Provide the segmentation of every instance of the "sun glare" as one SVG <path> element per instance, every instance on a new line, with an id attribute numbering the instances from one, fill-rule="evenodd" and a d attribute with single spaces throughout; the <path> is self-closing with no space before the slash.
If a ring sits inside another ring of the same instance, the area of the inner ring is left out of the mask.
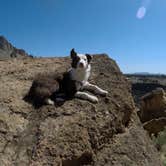
<path id="1" fill-rule="evenodd" d="M 144 18 L 144 17 L 146 14 L 146 8 L 143 6 L 139 8 L 137 12 L 137 15 L 136 15 L 138 19 L 140 19 Z"/>
<path id="2" fill-rule="evenodd" d="M 136 15 L 137 18 L 139 19 L 143 19 L 145 16 L 147 12 L 147 10 L 151 2 L 151 0 L 142 0 L 142 4 L 141 5 L 138 9 Z"/>

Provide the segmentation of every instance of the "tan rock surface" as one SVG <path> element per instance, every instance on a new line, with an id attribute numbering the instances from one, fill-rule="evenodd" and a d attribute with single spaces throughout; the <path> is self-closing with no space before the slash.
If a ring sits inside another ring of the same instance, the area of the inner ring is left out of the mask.
<path id="1" fill-rule="evenodd" d="M 94 57 L 92 65 L 92 73 L 90 81 L 109 91 L 108 97 L 99 97 L 99 104 L 93 104 L 87 101 L 76 99 L 66 101 L 61 107 L 49 106 L 43 106 L 36 110 L 33 106 L 23 100 L 31 85 L 32 81 L 36 74 L 55 71 L 62 72 L 68 69 L 70 65 L 70 58 L 47 58 L 0 61 L 0 149 L 0 165 L 6 166 L 13 165 L 25 166 L 28 165 L 39 166 L 43 165 L 76 166 L 82 165 L 109 166 L 111 165 L 116 166 L 130 165 L 139 166 L 159 166 L 161 165 L 157 151 L 149 138 L 141 126 L 137 116 L 135 112 L 135 108 L 132 97 L 130 93 L 130 86 L 114 61 L 110 59 L 105 55 L 99 55 Z"/>

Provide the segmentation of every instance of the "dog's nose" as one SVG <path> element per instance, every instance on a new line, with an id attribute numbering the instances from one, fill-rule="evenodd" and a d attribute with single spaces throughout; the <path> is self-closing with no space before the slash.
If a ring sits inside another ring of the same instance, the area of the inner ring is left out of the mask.
<path id="1" fill-rule="evenodd" d="M 84 66 L 84 65 L 81 61 L 79 64 L 80 69 L 81 68 L 85 67 Z"/>

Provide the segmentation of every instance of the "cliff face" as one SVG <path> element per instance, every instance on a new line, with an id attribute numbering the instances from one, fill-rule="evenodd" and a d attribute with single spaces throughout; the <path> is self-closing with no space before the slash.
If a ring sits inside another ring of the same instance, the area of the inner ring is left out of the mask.
<path id="1" fill-rule="evenodd" d="M 162 88 L 158 88 L 150 92 L 143 96 L 142 96 L 140 104 L 140 109 L 138 112 L 139 117 L 141 121 L 143 124 L 144 128 L 148 131 L 150 135 L 154 134 L 156 136 L 165 128 L 166 124 L 166 93 Z"/>
<path id="2" fill-rule="evenodd" d="M 142 96 L 146 95 L 147 93 L 151 92 L 157 88 L 164 88 L 162 89 L 166 90 L 166 76 L 164 75 L 159 75 L 161 74 L 155 75 L 138 75 L 130 74 L 126 74 L 126 75 L 130 81 L 132 85 L 132 93 L 136 104 L 138 107 L 141 103 L 139 102 L 142 100 L 140 100 Z"/>
<path id="3" fill-rule="evenodd" d="M 23 49 L 19 49 L 15 47 L 10 43 L 9 43 L 5 37 L 1 36 L 0 37 L 0 60 L 2 60 L 12 58 L 23 58 L 30 57 Z"/>
<path id="4" fill-rule="evenodd" d="M 108 97 L 99 97 L 99 104 L 93 104 L 87 101 L 76 99 L 66 101 L 62 106 L 43 106 L 37 110 L 31 105 L 23 100 L 31 85 L 33 79 L 37 73 L 63 72 L 70 68 L 70 58 L 53 58 L 31 59 L 19 59 L 16 61 L 11 60 L 2 62 L 0 61 L 0 135 L 0 165 L 48 165 L 71 166 L 91 165 L 98 166 L 108 166 L 112 165 L 119 166 L 123 165 L 154 166 L 161 166 L 158 154 L 147 134 L 143 129 L 137 117 L 133 100 L 130 91 L 130 85 L 120 71 L 116 63 L 105 55 L 95 55 L 92 64 L 92 73 L 89 81 L 96 84 L 102 88 L 109 91 Z"/>

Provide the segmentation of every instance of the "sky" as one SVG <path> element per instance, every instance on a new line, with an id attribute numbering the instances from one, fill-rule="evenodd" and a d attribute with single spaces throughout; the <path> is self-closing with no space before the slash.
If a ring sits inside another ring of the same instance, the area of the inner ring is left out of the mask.
<path id="1" fill-rule="evenodd" d="M 166 0 L 0 0 L 0 35 L 4 36 L 16 47 L 25 49 L 29 53 L 35 56 L 68 56 L 71 49 L 73 48 L 80 53 L 88 53 L 93 54 L 106 53 L 118 63 L 122 72 L 127 73 L 141 72 L 162 73 L 166 73 Z"/>

